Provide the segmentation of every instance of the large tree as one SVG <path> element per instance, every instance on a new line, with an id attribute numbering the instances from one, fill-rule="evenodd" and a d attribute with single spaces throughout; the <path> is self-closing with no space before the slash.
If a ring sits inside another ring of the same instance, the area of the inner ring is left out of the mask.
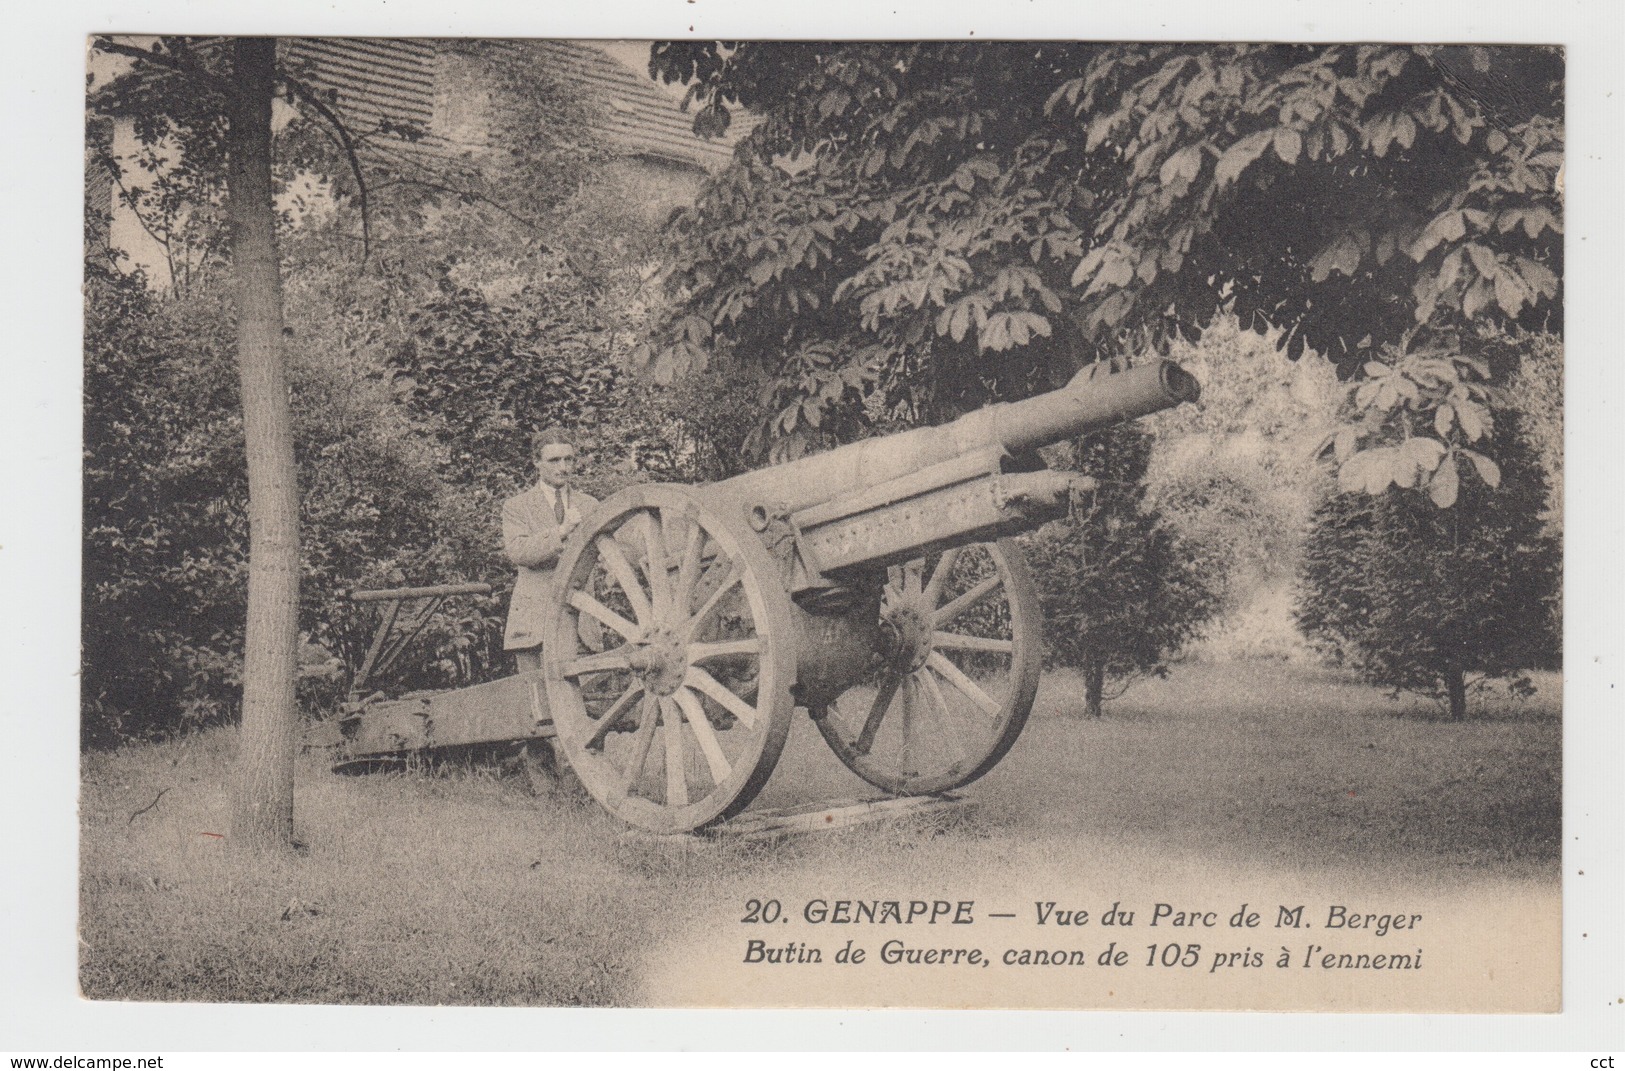
<path id="1" fill-rule="evenodd" d="M 180 42 L 159 40 L 147 48 L 99 38 L 97 49 L 135 59 L 138 67 L 124 88 L 103 100 L 109 112 L 133 112 L 149 142 L 180 129 L 190 136 L 195 164 L 202 146 L 213 140 L 227 167 L 226 198 L 236 299 L 236 335 L 244 434 L 247 447 L 250 545 L 241 732 L 231 809 L 233 842 L 243 848 L 260 849 L 292 843 L 293 829 L 293 761 L 298 720 L 295 694 L 298 651 L 299 552 L 297 475 L 282 342 L 282 290 L 275 234 L 277 217 L 272 179 L 272 105 L 278 86 L 276 39 L 241 37 L 204 55 Z M 170 107 L 185 116 L 177 121 Z"/>
<path id="2" fill-rule="evenodd" d="M 680 305 L 644 354 L 658 378 L 671 379 L 716 359 L 759 366 L 778 383 L 761 435 L 792 451 L 878 413 L 928 421 L 991 396 L 1020 395 L 1056 379 L 1057 366 L 1141 344 L 1162 332 L 1197 330 L 1226 305 L 1252 325 L 1277 324 L 1292 356 L 1310 344 L 1356 376 L 1370 355 L 1396 362 L 1420 350 L 1449 360 L 1481 324 L 1558 325 L 1561 262 L 1562 54 L 1549 49 L 1405 46 L 776 43 L 659 43 L 651 49 L 651 73 L 689 86 L 699 132 L 724 130 L 736 106 L 761 116 L 733 165 L 678 222 L 671 291 Z M 1483 434 L 1469 407 L 1432 405 L 1395 380 L 1399 402 L 1449 450 Z M 1341 455 L 1344 461 L 1393 442 L 1363 425 Z"/>
<path id="3" fill-rule="evenodd" d="M 271 146 L 273 96 L 276 90 L 276 39 L 244 38 L 233 41 L 234 92 L 230 98 L 227 141 L 227 191 L 236 292 L 238 358 L 248 470 L 250 548 L 241 728 L 232 802 L 231 834 L 238 843 L 258 848 L 290 843 L 293 831 L 293 759 L 299 722 L 295 698 L 298 651 L 299 559 L 299 496 L 285 364 L 281 350 L 283 319 L 281 274 L 277 253 Z"/>

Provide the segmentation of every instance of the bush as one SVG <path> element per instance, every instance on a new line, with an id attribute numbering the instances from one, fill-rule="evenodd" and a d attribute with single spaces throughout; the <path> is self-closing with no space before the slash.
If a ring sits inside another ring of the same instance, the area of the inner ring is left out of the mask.
<path id="1" fill-rule="evenodd" d="M 82 621 L 84 731 L 88 739 L 145 731 L 218 715 L 235 671 L 230 652 L 240 649 L 246 564 L 246 523 L 239 504 L 247 497 L 234 369 L 218 359 L 188 360 L 188 355 L 225 353 L 228 324 L 197 305 L 166 305 L 149 294 L 142 279 L 90 269 L 86 286 Z"/>
<path id="2" fill-rule="evenodd" d="M 1560 542 L 1563 534 L 1564 414 L 1564 358 L 1562 337 L 1554 334 L 1521 332 L 1497 337 L 1493 340 L 1501 348 L 1511 351 L 1511 359 L 1495 363 L 1511 366 L 1512 399 L 1518 409 L 1525 437 L 1546 476 L 1547 496 L 1543 517 L 1548 533 Z"/>
<path id="3" fill-rule="evenodd" d="M 238 704 L 246 586 L 246 477 L 229 304 L 203 287 L 184 300 L 150 294 L 141 279 L 92 270 L 87 280 L 82 627 L 84 736 L 90 742 L 153 734 L 234 716 Z M 503 582 L 508 576 L 495 533 L 496 506 L 490 496 L 447 482 L 427 436 L 401 417 L 378 387 L 324 362 L 319 346 L 290 363 L 302 494 L 301 699 L 307 709 L 330 704 L 366 650 L 371 620 L 339 596 L 341 588 L 482 579 Z M 446 611 L 430 625 L 409 680 L 419 688 L 484 678 L 500 668 L 501 598 L 493 597 Z"/>
<path id="4" fill-rule="evenodd" d="M 537 315 L 541 297 L 524 291 L 515 304 L 494 304 L 480 290 L 457 286 L 448 278 L 425 304 L 407 313 L 408 337 L 387 355 L 389 375 L 396 396 L 424 427 L 433 429 L 448 458 L 447 477 L 464 487 L 481 487 L 497 498 L 515 492 L 534 479 L 529 439 L 541 427 L 560 426 L 575 435 L 584 460 L 578 482 L 600 497 L 637 478 L 679 482 L 688 476 L 693 451 L 647 387 L 619 370 L 604 338 L 559 313 Z"/>
<path id="5" fill-rule="evenodd" d="M 1159 510 L 1220 592 L 1223 605 L 1193 653 L 1200 657 L 1305 656 L 1309 653 L 1292 621 L 1289 599 L 1310 514 L 1325 494 L 1329 478 L 1310 460 L 1313 447 L 1335 420 L 1342 391 L 1333 364 L 1312 352 L 1290 361 L 1280 347 L 1281 329 L 1248 330 L 1230 313 L 1223 313 L 1205 327 L 1198 342 L 1174 339 L 1167 352 L 1202 382 L 1202 402 L 1170 409 L 1144 421 L 1157 440 L 1147 479 L 1147 499 Z"/>

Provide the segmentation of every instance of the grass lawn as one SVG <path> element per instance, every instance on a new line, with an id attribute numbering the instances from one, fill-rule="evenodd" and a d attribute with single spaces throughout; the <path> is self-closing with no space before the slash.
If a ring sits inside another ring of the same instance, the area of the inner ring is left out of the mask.
<path id="1" fill-rule="evenodd" d="M 1105 719 L 1081 721 L 1082 684 L 1065 673 L 1046 677 L 1032 721 L 1006 761 L 966 792 L 978 806 L 957 823 L 898 822 L 795 839 L 772 847 L 719 842 L 686 849 L 626 840 L 593 802 L 487 771 L 337 777 L 312 756 L 299 769 L 296 821 L 305 852 L 267 863 L 236 858 L 226 844 L 224 784 L 235 736 L 226 730 L 84 757 L 81 804 L 81 989 L 91 999 L 356 1003 L 575 1005 L 705 1002 L 682 985 L 685 950 L 735 929 L 748 897 L 929 894 L 1016 895 L 1036 879 L 1111 896 L 1164 882 L 1273 890 L 1306 884 L 1447 889 L 1512 882 L 1556 891 L 1560 850 L 1560 681 L 1550 674 L 1533 700 L 1490 703 L 1475 721 L 1448 723 L 1422 701 L 1397 701 L 1331 673 L 1262 662 L 1180 666 L 1169 680 L 1146 682 L 1108 706 Z M 801 718 L 762 806 L 851 795 L 862 790 Z"/>

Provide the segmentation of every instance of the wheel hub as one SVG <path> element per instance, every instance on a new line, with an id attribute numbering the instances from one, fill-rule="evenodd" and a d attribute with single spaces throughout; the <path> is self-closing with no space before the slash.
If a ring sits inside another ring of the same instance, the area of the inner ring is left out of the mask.
<path id="1" fill-rule="evenodd" d="M 669 629 L 658 629 L 650 634 L 644 644 L 629 654 L 628 660 L 631 670 L 641 675 L 647 693 L 661 697 L 670 696 L 680 687 L 688 669 L 688 664 L 685 647 Z"/>
<path id="2" fill-rule="evenodd" d="M 931 637 L 932 630 L 930 617 L 920 607 L 907 603 L 887 605 L 883 613 L 883 622 L 889 643 L 888 660 L 893 666 L 905 667 L 910 673 L 924 665 L 933 648 Z"/>

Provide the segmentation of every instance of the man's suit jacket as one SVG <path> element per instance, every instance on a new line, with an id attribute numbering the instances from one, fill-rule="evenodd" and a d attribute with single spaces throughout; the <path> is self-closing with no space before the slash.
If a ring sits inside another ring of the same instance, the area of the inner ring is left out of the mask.
<path id="1" fill-rule="evenodd" d="M 556 519 L 551 487 L 539 485 L 505 500 L 502 511 L 502 528 L 505 553 L 516 567 L 518 573 L 511 599 L 504 637 L 504 649 L 511 650 L 532 648 L 542 644 L 548 593 L 564 540 L 561 528 Z M 568 515 L 574 517 L 585 516 L 597 503 L 597 499 L 571 488 L 567 493 Z"/>

